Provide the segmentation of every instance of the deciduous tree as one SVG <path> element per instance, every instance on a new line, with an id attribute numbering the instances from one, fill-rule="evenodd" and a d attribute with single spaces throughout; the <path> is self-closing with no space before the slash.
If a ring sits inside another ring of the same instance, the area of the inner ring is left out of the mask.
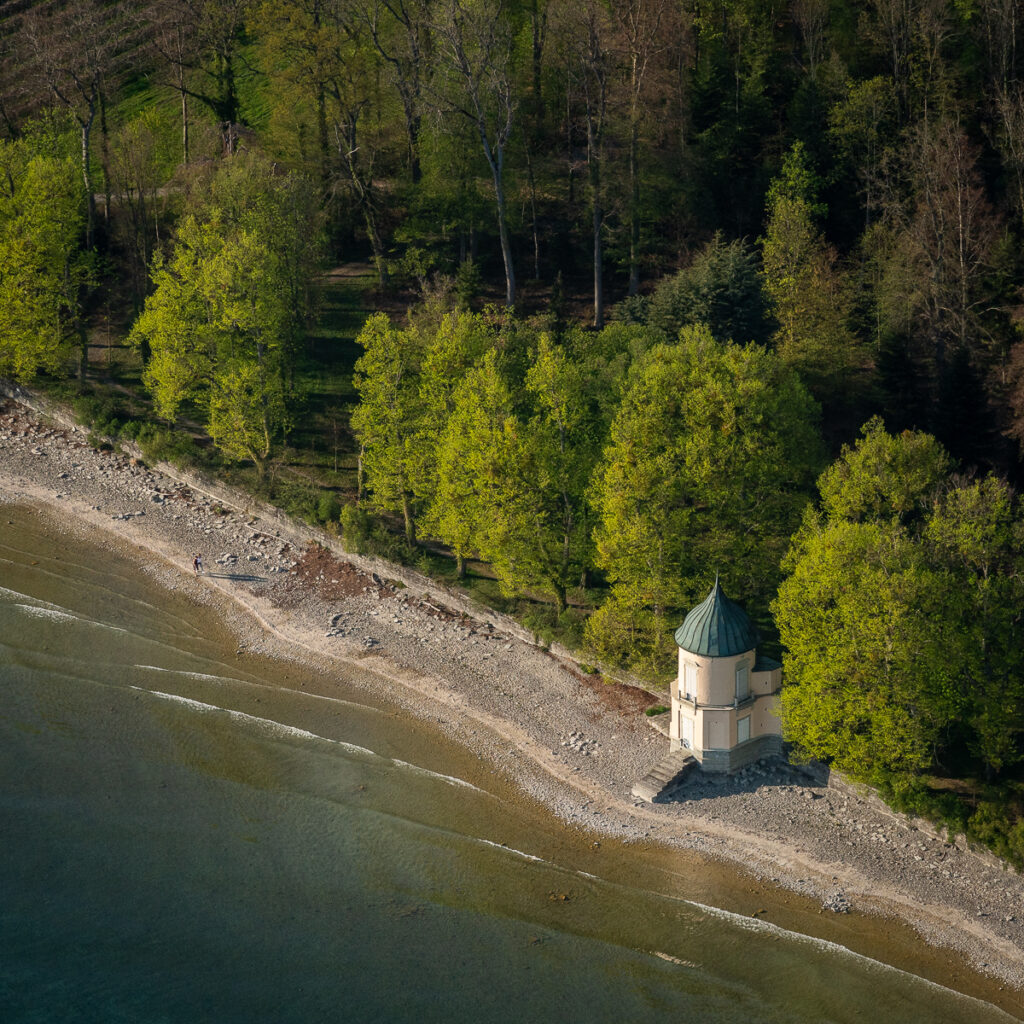
<path id="1" fill-rule="evenodd" d="M 858 445 L 845 451 L 820 479 L 821 506 L 807 515 L 786 559 L 787 576 L 772 607 L 784 647 L 787 684 L 782 697 L 784 732 L 805 751 L 863 780 L 900 784 L 943 765 L 993 774 L 1017 763 L 1023 757 L 1019 740 L 1024 724 L 1024 689 L 1020 682 L 1022 628 L 1019 591 L 1021 521 L 1015 498 L 1004 483 L 992 477 L 969 482 L 949 475 L 950 460 L 932 436 L 914 432 L 889 436 L 877 419 L 867 424 Z"/>
<path id="2" fill-rule="evenodd" d="M 471 3 L 466 0 L 444 0 L 436 9 L 432 29 L 437 48 L 435 75 L 430 94 L 432 106 L 441 117 L 461 117 L 472 125 L 478 137 L 493 180 L 496 216 L 506 281 L 506 306 L 515 307 L 516 281 L 506 202 L 505 155 L 516 122 L 517 102 L 514 34 L 506 0 L 481 0 Z"/>
<path id="3" fill-rule="evenodd" d="M 684 328 L 676 345 L 654 345 L 630 370 L 625 393 L 594 483 L 595 503 L 600 519 L 596 532 L 597 560 L 612 585 L 609 603 L 588 624 L 588 638 L 603 654 L 662 669 L 669 651 L 669 626 L 720 570 L 741 599 L 766 603 L 777 582 L 779 560 L 805 506 L 822 454 L 815 404 L 792 370 L 763 348 L 718 342 L 704 326 Z"/>
<path id="4" fill-rule="evenodd" d="M 292 400 L 291 369 L 297 354 L 298 336 L 309 310 L 309 282 L 317 252 L 318 223 L 308 184 L 288 176 L 276 177 L 265 164 L 239 156 L 226 164 L 192 202 L 194 212 L 185 217 L 169 259 L 157 258 L 153 272 L 154 290 L 130 333 L 134 343 L 148 345 L 151 355 L 143 378 L 154 395 L 159 414 L 171 420 L 185 401 L 196 403 L 217 446 L 231 457 L 252 459 L 261 477 L 274 444 L 289 428 Z"/>
<path id="5" fill-rule="evenodd" d="M 89 263 L 80 246 L 85 223 L 85 201 L 80 183 L 76 183 L 74 165 L 70 160 L 32 155 L 26 143 L 0 143 L 0 373 L 25 381 L 40 371 L 57 372 L 67 356 L 72 338 L 77 336 L 84 348 L 85 338 L 81 315 L 81 292 L 88 279 Z"/>

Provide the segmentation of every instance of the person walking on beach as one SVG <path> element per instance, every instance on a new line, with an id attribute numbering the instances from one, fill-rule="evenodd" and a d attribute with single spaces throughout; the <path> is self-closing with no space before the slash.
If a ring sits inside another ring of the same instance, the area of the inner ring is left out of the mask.
<path id="1" fill-rule="evenodd" d="M 195 573 L 197 576 L 201 574 L 203 570 L 203 563 L 201 554 L 197 553 L 193 559 L 193 566 Z"/>

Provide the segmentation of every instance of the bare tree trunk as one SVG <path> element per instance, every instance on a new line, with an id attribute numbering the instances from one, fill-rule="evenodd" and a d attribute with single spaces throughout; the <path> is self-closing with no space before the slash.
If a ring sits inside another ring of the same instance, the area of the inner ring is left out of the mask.
<path id="1" fill-rule="evenodd" d="M 600 162 L 595 157 L 590 164 L 590 183 L 592 191 L 593 266 L 594 306 L 594 328 L 601 329 L 604 325 L 603 264 L 602 230 L 603 224 L 603 214 L 600 195 Z"/>
<path id="2" fill-rule="evenodd" d="M 188 98 L 187 93 L 183 87 L 180 90 L 181 99 L 182 121 L 182 142 L 183 162 L 187 167 L 190 158 L 189 145 L 189 121 Z"/>
<path id="3" fill-rule="evenodd" d="M 640 279 L 639 261 L 640 257 L 640 186 L 638 162 L 639 152 L 638 126 L 634 120 L 631 131 L 629 158 L 630 194 L 630 236 L 628 296 L 638 295 Z"/>
<path id="4" fill-rule="evenodd" d="M 495 189 L 496 209 L 500 242 L 506 279 L 506 306 L 514 309 L 516 296 L 516 283 L 511 244 L 507 224 L 505 197 L 503 182 L 503 163 L 504 153 L 503 148 L 498 148 L 496 152 L 492 151 L 487 134 L 486 127 L 481 120 L 478 127 L 487 160 L 491 168 Z"/>
<path id="5" fill-rule="evenodd" d="M 408 546 L 413 548 L 416 544 L 416 533 L 409 493 L 403 491 L 402 502 L 402 506 L 405 536 Z"/>
<path id="6" fill-rule="evenodd" d="M 320 165 L 320 175 L 321 195 L 325 201 L 330 192 L 330 178 L 331 174 L 330 161 L 330 147 L 327 116 L 325 90 L 321 84 L 317 89 L 315 102 L 317 123 Z"/>
<path id="7" fill-rule="evenodd" d="M 534 268 L 534 280 L 540 280 L 539 239 L 539 233 L 536 202 L 536 186 L 534 177 L 530 146 L 527 141 L 525 150 L 528 174 L 528 181 L 530 192 L 531 221 L 533 244 Z"/>
<path id="8" fill-rule="evenodd" d="M 84 324 L 80 323 L 78 328 L 79 342 L 78 380 L 84 383 L 87 375 L 89 354 L 88 349 L 88 335 Z"/>
<path id="9" fill-rule="evenodd" d="M 92 125 L 95 113 L 94 108 L 81 123 L 81 153 L 83 182 L 86 194 L 87 205 L 86 248 L 91 249 L 93 245 L 95 226 L 95 201 L 90 166 L 90 141 Z"/>

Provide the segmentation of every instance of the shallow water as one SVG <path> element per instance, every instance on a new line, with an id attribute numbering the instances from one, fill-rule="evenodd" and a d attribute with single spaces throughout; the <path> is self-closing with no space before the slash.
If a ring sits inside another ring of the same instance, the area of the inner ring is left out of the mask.
<path id="1" fill-rule="evenodd" d="M 636 870 L 606 843 L 607 860 L 552 819 L 519 803 L 469 755 L 340 680 L 324 680 L 308 669 L 237 654 L 235 640 L 208 610 L 158 586 L 127 558 L 63 536 L 34 511 L 4 506 L 0 520 L 0 1018 L 6 1022 L 631 1021 L 914 1021 L 986 1022 L 1011 1019 L 986 1004 L 833 946 L 700 903 L 718 898 L 722 883 L 693 881 L 686 899 L 656 883 L 666 861 L 636 851 Z"/>

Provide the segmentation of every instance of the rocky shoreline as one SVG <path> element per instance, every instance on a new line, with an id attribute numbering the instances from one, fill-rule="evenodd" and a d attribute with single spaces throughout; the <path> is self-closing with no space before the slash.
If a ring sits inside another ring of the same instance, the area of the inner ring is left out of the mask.
<path id="1" fill-rule="evenodd" d="M 0 400 L 0 502 L 37 504 L 59 511 L 68 529 L 102 530 L 121 543 L 141 547 L 143 568 L 171 587 L 193 587 L 200 599 L 235 601 L 232 623 L 248 651 L 280 654 L 283 644 L 299 644 L 309 657 L 338 659 L 372 672 L 394 701 L 454 735 L 573 827 L 626 840 L 651 841 L 734 862 L 763 879 L 817 899 L 827 914 L 854 910 L 893 915 L 908 921 L 931 942 L 963 953 L 975 968 L 1012 990 L 1024 990 L 1024 878 L 893 813 L 853 789 L 824 785 L 790 765 L 759 765 L 726 780 L 695 775 L 667 803 L 641 804 L 631 796 L 631 787 L 667 750 L 667 742 L 641 712 L 657 700 L 639 688 L 611 686 L 524 640 L 520 630 L 429 587 L 404 585 L 400 569 L 391 573 L 302 542 L 311 532 L 236 506 L 123 454 L 94 450 L 81 430 L 51 424 L 11 400 Z M 205 576 L 191 580 L 191 559 L 196 551 L 204 555 Z"/>

